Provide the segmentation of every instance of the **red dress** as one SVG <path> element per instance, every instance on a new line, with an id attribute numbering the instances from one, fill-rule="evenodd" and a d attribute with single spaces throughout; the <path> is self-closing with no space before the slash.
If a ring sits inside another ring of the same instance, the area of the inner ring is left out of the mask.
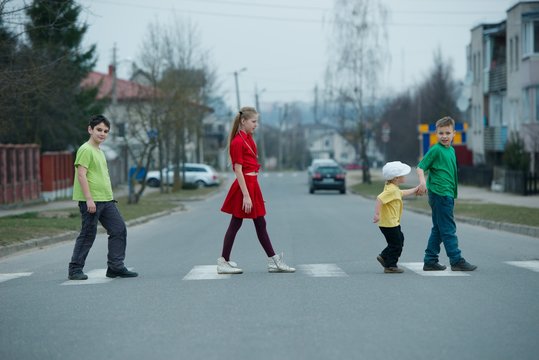
<path id="1" fill-rule="evenodd" d="M 263 196 L 256 176 L 250 176 L 245 174 L 259 171 L 260 167 L 257 158 L 257 148 L 251 134 L 248 134 L 243 131 L 239 131 L 237 135 L 232 140 L 230 146 L 230 153 L 233 170 L 235 164 L 241 164 L 247 188 L 253 205 L 250 213 L 246 213 L 242 208 L 243 202 L 243 195 L 237 179 L 232 184 L 222 206 L 221 211 L 232 215 L 239 218 L 257 218 L 266 214 Z"/>

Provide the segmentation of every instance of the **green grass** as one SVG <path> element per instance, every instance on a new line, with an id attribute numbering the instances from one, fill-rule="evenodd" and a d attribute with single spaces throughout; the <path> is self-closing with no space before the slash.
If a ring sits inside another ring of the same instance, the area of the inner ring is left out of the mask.
<path id="1" fill-rule="evenodd" d="M 30 212 L 19 215 L 4 217 L 0 217 L 0 246 L 3 246 L 27 240 L 56 235 L 70 231 L 79 231 L 81 223 L 79 210 L 74 201 L 71 208 L 51 211 L 45 211 L 40 213 L 34 212 Z M 126 221 L 135 219 L 182 206 L 182 202 L 204 197 L 210 193 L 217 191 L 218 188 L 214 187 L 189 190 L 182 190 L 177 192 L 161 194 L 157 192 L 149 193 L 143 195 L 138 204 L 128 204 L 127 197 L 123 197 L 117 198 L 119 210 Z"/>
<path id="2" fill-rule="evenodd" d="M 539 208 L 534 208 L 488 203 L 479 202 L 471 200 L 462 200 L 456 199 L 454 213 L 456 217 L 462 216 L 479 219 L 515 224 L 539 227 Z M 357 184 L 352 186 L 352 190 L 360 195 L 374 199 L 383 189 L 384 185 L 384 181 L 374 181 L 370 184 Z M 428 203 L 427 196 L 412 197 L 405 198 L 404 203 L 405 210 L 407 208 L 422 210 L 431 212 Z"/>

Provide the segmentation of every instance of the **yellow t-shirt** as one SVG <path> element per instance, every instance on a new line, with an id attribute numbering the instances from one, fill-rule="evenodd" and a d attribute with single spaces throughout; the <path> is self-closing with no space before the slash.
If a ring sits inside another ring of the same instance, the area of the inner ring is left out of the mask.
<path id="1" fill-rule="evenodd" d="M 400 190 L 398 186 L 392 183 L 389 183 L 384 186 L 383 192 L 379 194 L 377 198 L 383 203 L 380 210 L 380 217 L 378 225 L 381 227 L 395 227 L 400 225 L 400 221 L 403 209 L 402 194 L 402 190 Z"/>

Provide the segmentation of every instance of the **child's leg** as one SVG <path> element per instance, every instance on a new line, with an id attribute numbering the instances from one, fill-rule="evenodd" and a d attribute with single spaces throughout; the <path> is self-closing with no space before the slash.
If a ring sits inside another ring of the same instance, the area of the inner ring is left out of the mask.
<path id="1" fill-rule="evenodd" d="M 454 207 L 454 199 L 451 197 L 441 197 L 441 204 L 437 219 L 440 236 L 447 254 L 450 260 L 450 264 L 454 265 L 462 259 L 460 250 L 458 246 L 458 238 L 456 234 L 456 226 L 453 213 Z"/>
<path id="2" fill-rule="evenodd" d="M 424 261 L 425 264 L 431 264 L 438 263 L 440 250 L 441 250 L 440 246 L 442 239 L 438 226 L 439 220 L 440 206 L 441 208 L 440 199 L 441 197 L 433 193 L 429 192 L 428 194 L 429 198 L 429 204 L 431 208 L 432 218 L 432 227 L 431 232 L 425 252 Z"/>
<path id="3" fill-rule="evenodd" d="M 79 208 L 81 215 L 81 231 L 76 240 L 71 260 L 69 264 L 69 274 L 71 275 L 82 270 L 85 264 L 85 261 L 96 237 L 97 230 L 98 212 L 91 214 L 87 212 L 87 206 L 85 202 L 79 202 Z"/>
<path id="4" fill-rule="evenodd" d="M 387 242 L 388 246 L 382 251 L 381 256 L 383 257 L 386 267 L 397 267 L 398 258 L 399 258 L 402 252 L 402 247 L 404 238 L 400 230 L 400 226 L 395 227 L 379 227 L 384 236 Z"/>
<path id="5" fill-rule="evenodd" d="M 243 219 L 232 216 L 229 226 L 225 234 L 223 245 L 222 253 L 222 257 L 227 261 L 229 261 L 231 252 L 237 232 L 241 227 Z"/>
<path id="6" fill-rule="evenodd" d="M 103 210 L 100 214 L 99 219 L 100 222 L 107 231 L 108 236 L 108 251 L 107 260 L 108 267 L 114 270 L 121 270 L 125 267 L 124 263 L 126 250 L 127 238 L 127 231 L 125 223 L 116 205 L 115 201 L 103 202 Z"/>
<path id="7" fill-rule="evenodd" d="M 265 218 L 263 216 L 253 219 L 258 239 L 263 248 L 266 253 L 267 257 L 271 257 L 275 255 L 269 236 L 266 229 L 266 223 Z"/>

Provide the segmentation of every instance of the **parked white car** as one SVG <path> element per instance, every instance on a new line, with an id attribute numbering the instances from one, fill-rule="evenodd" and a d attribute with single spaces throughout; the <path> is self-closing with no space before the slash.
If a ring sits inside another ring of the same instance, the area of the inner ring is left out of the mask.
<path id="1" fill-rule="evenodd" d="M 184 163 L 185 175 L 184 184 L 193 185 L 197 187 L 210 186 L 215 186 L 220 183 L 220 179 L 219 175 L 215 169 L 209 165 L 198 163 Z M 162 172 L 157 170 L 148 172 L 146 178 L 147 185 L 151 187 L 158 187 L 161 183 L 161 174 L 163 174 L 164 182 L 172 186 L 174 179 L 174 171 L 175 167 L 170 167 L 168 168 L 164 168 Z M 181 175 L 183 168 L 180 168 L 180 177 Z"/>

